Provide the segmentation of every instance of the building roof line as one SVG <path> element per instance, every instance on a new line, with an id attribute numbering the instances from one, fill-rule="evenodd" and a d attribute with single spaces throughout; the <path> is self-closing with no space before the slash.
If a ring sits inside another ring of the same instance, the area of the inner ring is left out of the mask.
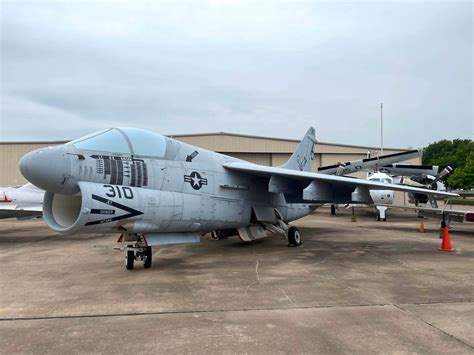
<path id="1" fill-rule="evenodd" d="M 293 142 L 298 143 L 301 141 L 298 139 L 280 138 L 276 137 L 264 136 L 251 135 L 235 133 L 221 132 L 211 132 L 207 133 L 203 133 L 183 134 L 171 134 L 166 136 L 172 138 L 189 137 L 210 136 L 217 135 L 222 136 L 224 135 L 229 136 L 249 138 L 264 139 L 271 140 Z M 338 146 L 356 148 L 366 148 L 379 151 L 380 147 L 373 147 L 360 145 L 356 145 L 335 143 L 330 143 L 317 140 L 317 144 L 334 146 Z M 413 148 L 389 148 L 384 147 L 384 149 L 389 150 L 412 150 Z"/>
<path id="2" fill-rule="evenodd" d="M 21 144 L 64 144 L 70 141 L 68 140 L 60 140 L 58 141 L 0 141 L 0 145 L 4 145 Z"/>

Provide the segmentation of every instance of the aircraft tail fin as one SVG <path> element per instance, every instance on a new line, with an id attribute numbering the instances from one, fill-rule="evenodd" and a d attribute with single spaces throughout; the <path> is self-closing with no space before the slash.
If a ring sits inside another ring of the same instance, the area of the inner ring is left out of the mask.
<path id="1" fill-rule="evenodd" d="M 313 160 L 314 156 L 313 147 L 316 142 L 315 133 L 315 129 L 312 127 L 310 127 L 298 146 L 295 151 L 290 158 L 281 168 L 303 171 L 309 172 L 312 171 Z"/>

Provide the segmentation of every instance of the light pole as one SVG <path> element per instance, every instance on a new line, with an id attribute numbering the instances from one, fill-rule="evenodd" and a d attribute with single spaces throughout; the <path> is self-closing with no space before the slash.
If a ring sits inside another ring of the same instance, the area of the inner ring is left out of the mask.
<path id="1" fill-rule="evenodd" d="M 380 108 L 381 127 L 381 155 L 383 155 L 383 103 L 381 103 Z"/>

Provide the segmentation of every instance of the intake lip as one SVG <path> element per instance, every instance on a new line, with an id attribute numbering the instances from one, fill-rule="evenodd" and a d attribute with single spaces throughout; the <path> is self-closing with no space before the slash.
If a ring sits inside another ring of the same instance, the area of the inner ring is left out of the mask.
<path id="1" fill-rule="evenodd" d="M 81 226 L 81 219 L 84 201 L 83 200 L 81 194 L 72 195 L 64 195 L 50 192 L 46 192 L 44 197 L 43 206 L 43 218 L 50 228 L 58 232 L 63 233 L 74 232 L 77 228 Z"/>

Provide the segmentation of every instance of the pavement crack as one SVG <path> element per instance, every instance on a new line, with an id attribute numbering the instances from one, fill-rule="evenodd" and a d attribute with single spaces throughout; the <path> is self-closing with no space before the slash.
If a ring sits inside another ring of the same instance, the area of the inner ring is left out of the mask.
<path id="1" fill-rule="evenodd" d="M 432 276 L 439 277 L 441 276 L 427 271 L 410 265 L 405 262 L 404 261 L 394 257 L 386 255 L 383 255 L 376 252 L 373 250 L 367 248 L 369 247 L 365 247 L 364 250 L 365 251 L 370 254 L 374 255 L 381 258 L 386 258 L 392 260 L 393 260 L 399 263 L 404 267 L 408 269 L 418 271 Z"/>
<path id="2" fill-rule="evenodd" d="M 275 286 L 274 287 L 276 288 L 282 292 L 282 293 L 285 297 L 293 306 L 297 308 L 296 304 L 293 301 L 283 289 L 279 287 Z"/>
<path id="3" fill-rule="evenodd" d="M 258 270 L 259 264 L 259 262 L 257 258 L 255 268 L 256 280 L 251 283 L 248 285 L 244 294 L 244 297 L 246 297 L 249 291 L 253 285 L 256 285 L 261 284 L 261 280 L 260 279 Z"/>
<path id="4" fill-rule="evenodd" d="M 465 341 L 442 329 L 438 327 L 434 324 L 430 322 L 427 321 L 419 316 L 397 304 L 392 304 L 395 308 L 407 315 L 412 317 L 422 322 L 427 325 L 444 334 L 448 336 L 465 345 L 471 349 L 474 349 L 474 345 L 470 344 Z"/>
<path id="5" fill-rule="evenodd" d="M 328 258 L 324 259 L 323 259 L 319 261 L 306 266 L 306 267 L 302 269 L 304 272 L 312 274 L 311 273 L 311 272 L 307 270 L 307 268 L 316 266 L 324 263 L 328 261 Z"/>
<path id="6" fill-rule="evenodd" d="M 246 297 L 250 289 L 255 285 L 259 285 L 268 286 L 275 289 L 279 290 L 284 296 L 287 301 L 293 305 L 293 307 L 297 307 L 293 300 L 289 297 L 285 290 L 277 286 L 265 284 L 265 283 L 261 281 L 259 273 L 259 261 L 257 258 L 255 266 L 255 272 L 256 280 L 251 283 L 248 285 L 244 294 L 244 297 Z"/>
<path id="7" fill-rule="evenodd" d="M 259 262 L 257 258 L 256 263 L 255 269 L 256 277 L 259 283 L 261 282 L 260 279 L 258 270 L 259 264 Z"/>
<path id="8" fill-rule="evenodd" d="M 317 275 L 316 273 L 315 277 L 316 276 L 330 282 L 335 284 L 355 291 L 364 294 L 370 295 L 383 301 L 388 305 L 392 305 L 392 303 L 382 296 L 373 293 L 368 291 L 362 290 L 358 288 L 354 287 L 338 281 L 332 278 L 321 276 L 323 275 Z"/>
<path id="9" fill-rule="evenodd" d="M 322 309 L 327 309 L 338 308 L 342 309 L 347 308 L 374 307 L 393 306 L 401 311 L 409 313 L 411 315 L 413 313 L 406 311 L 400 304 L 386 303 L 371 303 L 369 304 L 334 305 L 304 306 L 297 306 L 293 308 L 271 307 L 224 309 L 209 310 L 207 306 L 206 309 L 194 310 L 170 311 L 160 311 L 120 313 L 98 314 L 61 315 L 51 316 L 12 317 L 6 317 L 0 318 L 0 322 L 17 321 L 45 320 L 64 319 L 100 318 L 111 317 L 122 317 L 156 315 L 168 315 L 191 314 L 214 313 L 243 312 L 268 311 L 293 310 Z M 403 305 L 423 305 L 423 303 L 407 303 Z M 439 304 L 449 304 L 453 302 L 439 302 Z M 434 303 L 425 303 L 429 305 Z M 463 302 L 455 302 L 458 303 L 465 303 Z M 438 328 L 430 324 L 432 326 L 438 329 Z M 428 324 L 427 322 L 422 320 L 424 322 Z"/>
<path id="10" fill-rule="evenodd" d="M 194 291 L 191 286 L 190 282 L 186 282 L 186 285 L 190 292 L 191 293 L 195 292 Z"/>

